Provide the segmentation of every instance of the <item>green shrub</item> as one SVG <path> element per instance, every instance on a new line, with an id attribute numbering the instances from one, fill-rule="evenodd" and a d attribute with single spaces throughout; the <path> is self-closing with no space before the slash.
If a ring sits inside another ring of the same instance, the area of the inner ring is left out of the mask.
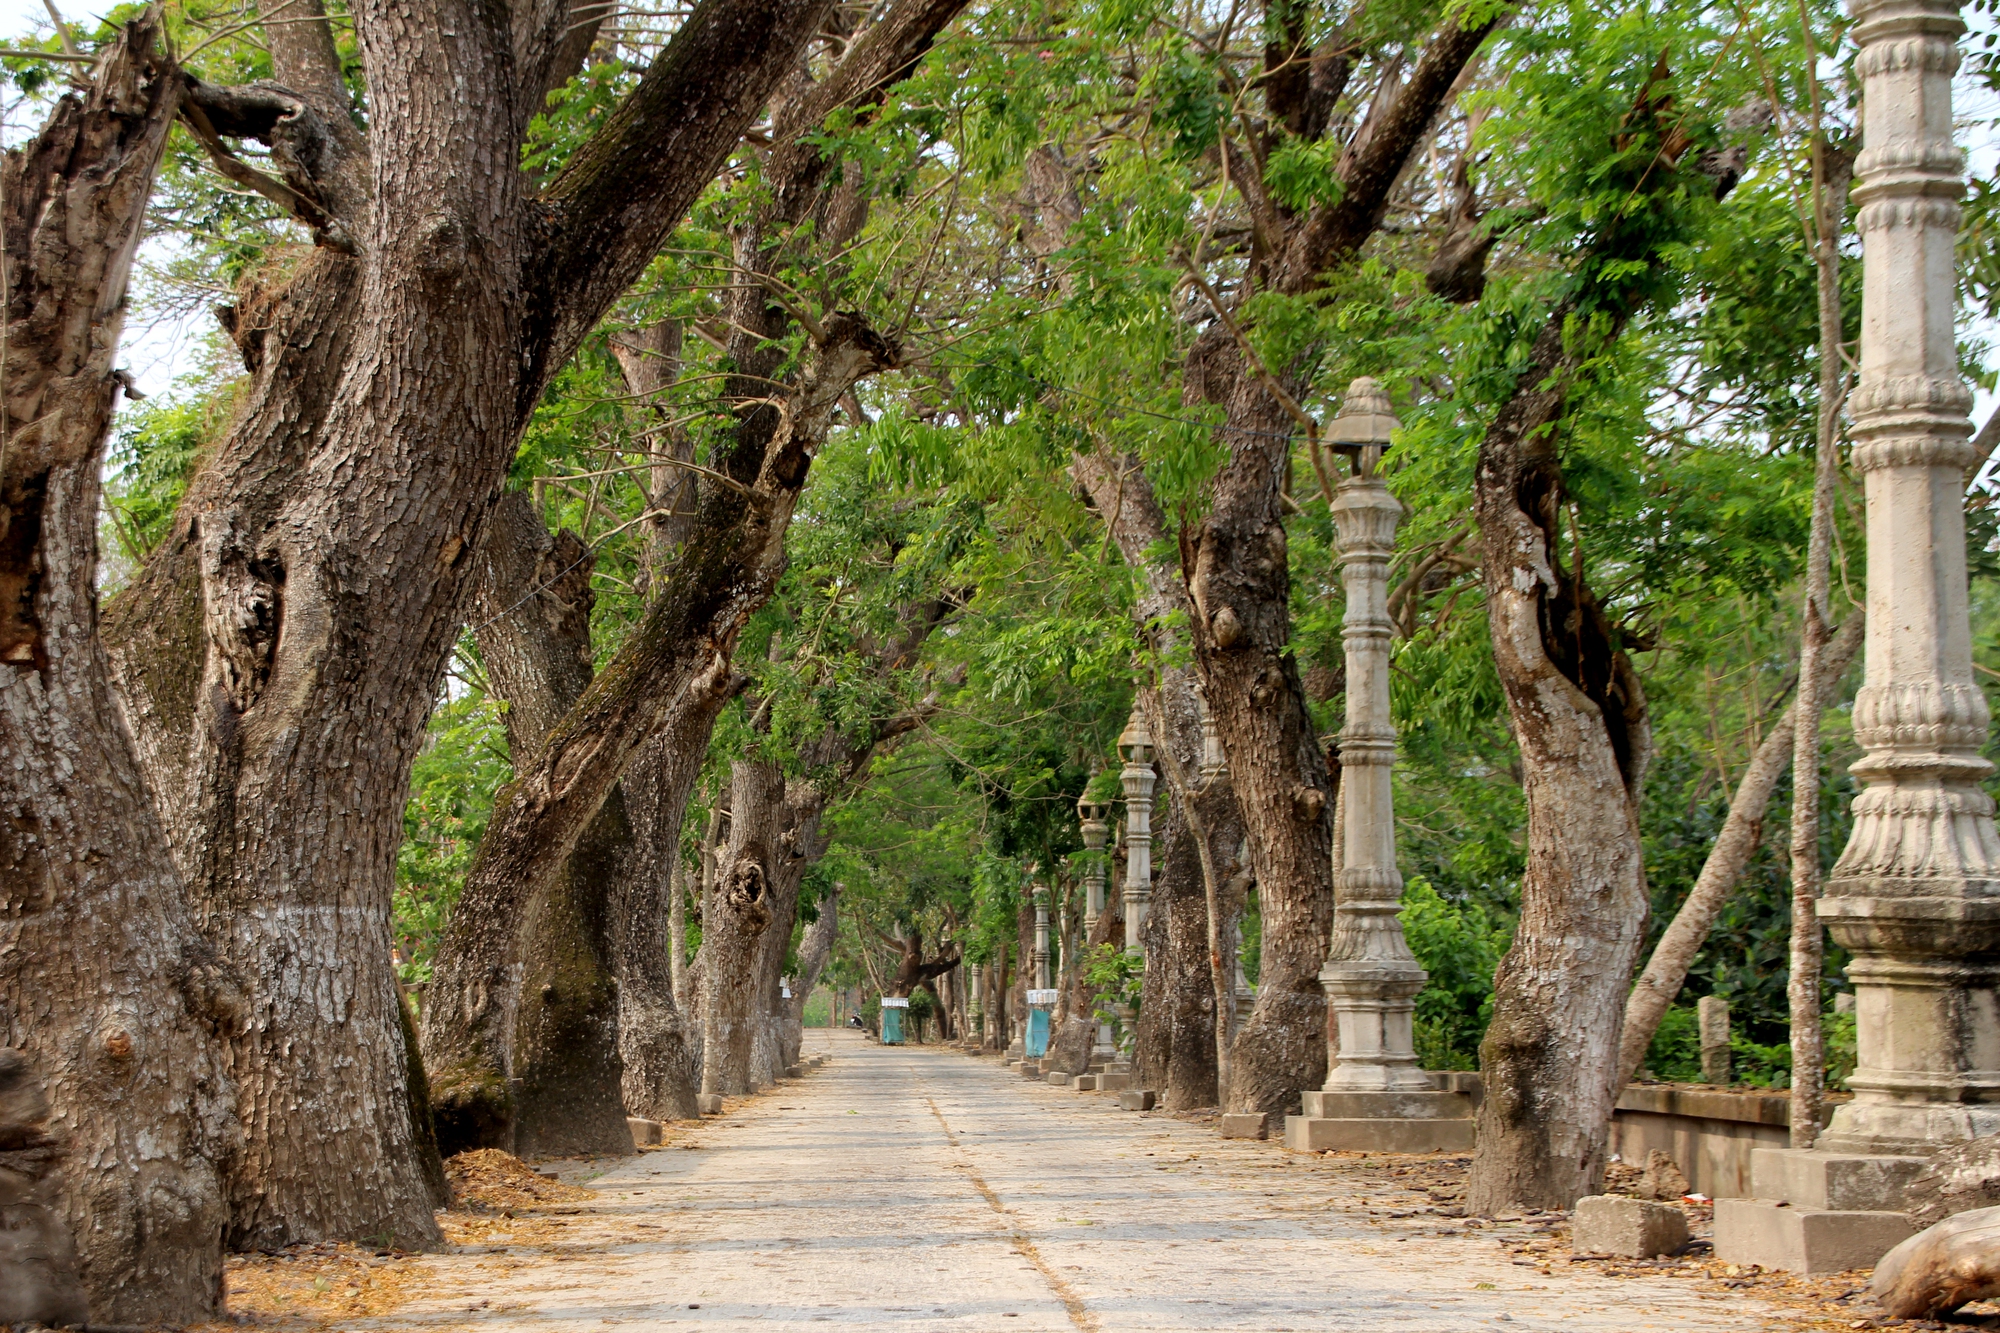
<path id="1" fill-rule="evenodd" d="M 1478 1047 L 1491 1017 L 1494 971 L 1510 943 L 1511 928 L 1495 922 L 1483 905 L 1446 900 L 1421 876 L 1407 882 L 1402 901 L 1403 928 L 1413 954 L 1430 976 L 1415 1002 L 1416 1047 L 1421 1064 L 1429 1069 L 1471 1069 L 1477 1066 Z"/>

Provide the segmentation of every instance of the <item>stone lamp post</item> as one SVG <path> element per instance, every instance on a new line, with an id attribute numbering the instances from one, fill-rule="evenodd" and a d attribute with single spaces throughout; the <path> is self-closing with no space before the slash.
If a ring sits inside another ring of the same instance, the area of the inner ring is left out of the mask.
<path id="1" fill-rule="evenodd" d="M 1087 940 L 1107 905 L 1107 877 L 1103 857 L 1093 855 L 1086 867 L 1085 878 L 1086 890 L 1084 931 Z M 1102 852 L 1108 840 L 1109 826 L 1104 817 L 1106 810 L 1105 804 L 1092 800 L 1087 793 L 1077 803 L 1081 836 L 1086 850 L 1093 854 Z"/>
<path id="2" fill-rule="evenodd" d="M 1086 866 L 1085 939 L 1091 938 L 1096 923 L 1107 907 L 1107 875 L 1103 856 L 1093 855 Z M 1087 793 L 1078 800 L 1081 836 L 1087 851 L 1094 854 L 1103 852 L 1111 830 L 1104 817 L 1106 810 L 1104 803 L 1092 800 Z M 1109 1064 L 1117 1059 L 1114 1028 L 1110 1022 L 1100 1019 L 1096 1022 L 1091 1061 L 1093 1066 Z"/>
<path id="3" fill-rule="evenodd" d="M 1032 962 L 1036 989 L 1047 989 L 1050 985 L 1050 925 L 1048 889 L 1039 883 L 1034 883 L 1030 891 L 1034 909 L 1034 946 Z"/>
<path id="4" fill-rule="evenodd" d="M 1954 333 L 1955 248 L 1964 161 L 1953 140 L 1951 88 L 1963 26 L 1953 0 L 1851 0 L 1863 116 L 1855 195 L 1864 254 L 1860 376 L 1850 403 L 1854 468 L 1863 475 L 1868 536 L 1865 681 L 1853 705 L 1854 732 L 1865 754 L 1850 770 L 1864 783 L 1853 803 L 1853 831 L 1817 909 L 1835 940 L 1853 952 L 1858 1052 L 1853 1101 L 1838 1108 L 1814 1150 L 1759 1150 L 1752 1159 L 1752 1199 L 1718 1201 L 1715 1246 L 1719 1257 L 1808 1272 L 1868 1266 L 1910 1232 L 1903 1192 L 1931 1149 L 2000 1131 L 2000 840 L 1981 781 L 1994 770 L 1980 755 L 1991 718 L 1972 669 L 1962 504 L 1964 477 L 1982 459 L 1969 441 L 1971 395 L 1960 379 Z"/>
<path id="5" fill-rule="evenodd" d="M 1303 1094 L 1304 1115 L 1286 1120 L 1287 1144 L 1295 1148 L 1417 1152 L 1470 1149 L 1473 1141 L 1472 1105 L 1462 1094 L 1443 1092 L 1418 1065 L 1413 1046 L 1413 999 L 1428 978 L 1408 947 L 1399 920 L 1402 877 L 1397 869 L 1391 781 L 1396 745 L 1389 698 L 1390 622 L 1386 610 L 1388 569 L 1403 509 L 1379 474 L 1380 460 L 1399 424 L 1378 382 L 1364 377 L 1351 383 L 1342 412 L 1328 427 L 1328 443 L 1351 461 L 1351 473 L 1338 486 L 1333 507 L 1345 595 L 1346 719 L 1340 737 L 1345 818 L 1344 859 L 1336 875 L 1337 904 L 1328 958 L 1319 975 L 1329 1004 L 1329 1073 L 1322 1091 Z"/>
<path id="6" fill-rule="evenodd" d="M 1117 744 L 1124 763 L 1120 777 L 1126 804 L 1127 871 L 1124 886 L 1124 919 L 1127 951 L 1143 954 L 1143 928 L 1150 909 L 1152 889 L 1150 816 L 1156 779 L 1153 769 L 1153 742 L 1140 706 L 1136 701 L 1128 723 Z"/>

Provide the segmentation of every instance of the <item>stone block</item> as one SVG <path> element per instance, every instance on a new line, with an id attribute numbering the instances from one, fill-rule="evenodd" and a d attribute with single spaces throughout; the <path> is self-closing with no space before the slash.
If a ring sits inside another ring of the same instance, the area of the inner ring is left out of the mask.
<path id="1" fill-rule="evenodd" d="M 1268 1116 L 1264 1113 L 1226 1113 L 1220 1117 L 1219 1131 L 1220 1137 L 1263 1140 L 1267 1137 L 1269 1126 Z"/>
<path id="2" fill-rule="evenodd" d="M 1119 1106 L 1121 1110 L 1132 1111 L 1151 1111 L 1156 1105 L 1157 1095 L 1155 1090 L 1128 1088 L 1119 1092 Z"/>
<path id="3" fill-rule="evenodd" d="M 806 1067 L 801 1064 L 794 1064 L 787 1067 L 785 1073 L 785 1077 L 789 1079 L 798 1079 L 803 1077 L 806 1071 Z"/>
<path id="4" fill-rule="evenodd" d="M 1362 1092 L 1312 1090 L 1302 1094 L 1302 1114 L 1309 1118 L 1334 1119 L 1473 1119 L 1474 1111 L 1470 1099 L 1461 1093 L 1444 1091 Z"/>
<path id="5" fill-rule="evenodd" d="M 1029 1080 L 1038 1081 L 1042 1080 L 1042 1074 L 1039 1061 L 1031 1061 L 1023 1060 L 1019 1067 L 1021 1073 L 1024 1078 Z"/>
<path id="6" fill-rule="evenodd" d="M 1925 1158 L 1884 1155 L 1848 1154 L 1788 1148 L 1756 1150 L 1752 1155 L 1752 1198 L 1786 1202 L 1797 1207 L 1830 1211 L 1882 1212 L 1904 1210 L 1908 1190 L 1926 1164 Z"/>
<path id="7" fill-rule="evenodd" d="M 697 1094 L 697 1104 L 699 1113 L 703 1115 L 720 1115 L 723 1111 L 723 1097 L 718 1094 Z"/>
<path id="8" fill-rule="evenodd" d="M 635 1148 L 641 1149 L 663 1143 L 663 1127 L 660 1121 L 637 1117 L 627 1117 L 627 1124 Z"/>
<path id="9" fill-rule="evenodd" d="M 1353 1151 L 1398 1153 L 1463 1152 L 1472 1150 L 1475 1142 L 1475 1121 L 1469 1118 L 1327 1118 L 1287 1115 L 1284 1126 L 1285 1146 L 1295 1151 Z"/>
<path id="10" fill-rule="evenodd" d="M 1105 1091 L 1121 1091 L 1133 1088 L 1136 1083 L 1136 1076 L 1129 1072 L 1107 1072 L 1099 1075 L 1098 1089 Z"/>
<path id="11" fill-rule="evenodd" d="M 1572 1249 L 1579 1254 L 1601 1254 L 1632 1258 L 1652 1258 L 1677 1253 L 1690 1239 L 1684 1212 L 1671 1205 L 1618 1196 L 1602 1195 L 1583 1198 L 1577 1202 L 1572 1219 Z"/>
<path id="12" fill-rule="evenodd" d="M 1716 1199 L 1714 1246 L 1718 1260 L 1810 1275 L 1868 1268 L 1915 1231 L 1904 1212 L 1816 1209 L 1761 1199 Z"/>
<path id="13" fill-rule="evenodd" d="M 1048 1085 L 1056 1087 L 1068 1087 L 1073 1076 L 1066 1072 L 1051 1070 L 1044 1076 L 1044 1080 Z"/>
<path id="14" fill-rule="evenodd" d="M 1098 1090 L 1099 1074 L 1087 1073 L 1075 1077 L 1071 1085 L 1077 1092 L 1093 1092 Z"/>

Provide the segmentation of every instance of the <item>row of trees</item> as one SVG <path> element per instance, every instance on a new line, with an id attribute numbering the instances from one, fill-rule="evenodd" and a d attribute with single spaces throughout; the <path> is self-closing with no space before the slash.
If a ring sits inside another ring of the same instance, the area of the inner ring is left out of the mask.
<path id="1" fill-rule="evenodd" d="M 442 1150 L 621 1150 L 627 1114 L 680 1116 L 783 1071 L 813 978 L 935 996 L 949 1026 L 981 967 L 992 1041 L 1019 1012 L 1031 879 L 1057 887 L 1069 1051 L 1080 1056 L 1092 993 L 1115 984 L 1116 907 L 1083 936 L 1076 798 L 1113 794 L 1111 744 L 1136 702 L 1159 742 L 1162 806 L 1138 1055 L 1171 1104 L 1282 1112 L 1326 1073 L 1321 967 L 1332 922 L 1341 672 L 1324 425 L 1354 375 L 1384 380 L 1405 423 L 1389 473 L 1410 511 L 1393 587 L 1408 918 L 1434 981 L 1420 1003 L 1427 1057 L 1486 1069 L 1475 1205 L 1565 1205 L 1597 1180 L 1610 1104 L 1685 982 L 1739 996 L 1767 1045 L 1821 988 L 1784 999 L 1792 884 L 1843 831 L 1814 703 L 1781 718 L 1809 632 L 1811 699 L 1834 699 L 1860 529 L 1838 458 L 1839 349 L 1859 303 L 1843 251 L 1841 24 L 1830 6 L 1602 12 L 1585 5 L 1089 4 L 709 0 L 678 16 L 553 1 L 405 10 L 293 0 L 265 21 L 183 0 L 6 59 L 47 127 L 8 159 L 1 482 L 8 532 L 0 743 L 10 780 L 0 1032 L 50 1087 L 63 1190 L 96 1323 L 196 1318 L 216 1308 L 222 1250 L 353 1235 L 435 1240 Z M 143 253 L 139 300 L 167 310 L 226 292 L 206 368 L 110 425 L 128 273 Z M 1784 819 L 1794 735 L 1827 818 Z M 1230 1021 L 1236 953 L 1258 985 L 1254 1007 Z M 1228 761 L 1227 783 L 1203 777 L 1205 715 Z M 1628 1007 L 1641 949 L 1679 913 Z"/>

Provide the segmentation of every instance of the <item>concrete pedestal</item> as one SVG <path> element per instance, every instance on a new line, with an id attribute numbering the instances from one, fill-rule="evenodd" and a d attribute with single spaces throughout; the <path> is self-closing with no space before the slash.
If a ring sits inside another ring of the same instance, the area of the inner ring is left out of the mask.
<path id="1" fill-rule="evenodd" d="M 1078 1092 L 1093 1092 L 1098 1090 L 1099 1084 L 1099 1074 L 1086 1073 L 1075 1077 L 1071 1085 Z"/>
<path id="2" fill-rule="evenodd" d="M 1906 1189 L 1925 1165 L 1921 1157 L 1795 1149 L 1763 1149 L 1752 1153 L 1752 1198 L 1716 1200 L 1715 1255 L 1723 1261 L 1808 1274 L 1836 1272 L 1869 1267 L 1916 1230 L 1902 1209 Z"/>
<path id="3" fill-rule="evenodd" d="M 1070 1074 L 1059 1071 L 1049 1071 L 1045 1076 L 1045 1082 L 1051 1086 L 1062 1087 L 1069 1087 L 1072 1078 Z"/>
<path id="4" fill-rule="evenodd" d="M 1098 1076 L 1097 1089 L 1105 1091 L 1115 1091 L 1131 1089 L 1136 1085 L 1136 1076 L 1129 1071 L 1119 1072 L 1108 1070 Z"/>
<path id="5" fill-rule="evenodd" d="M 1313 1091 L 1302 1094 L 1303 1115 L 1285 1117 L 1285 1147 L 1300 1151 L 1354 1151 L 1412 1153 L 1471 1151 L 1475 1140 L 1474 1108 L 1463 1093 L 1438 1091 L 1358 1092 Z"/>
<path id="6" fill-rule="evenodd" d="M 1025 1079 L 1039 1081 L 1042 1077 L 1040 1061 L 1036 1060 L 1022 1060 L 1018 1066 L 1020 1072 Z"/>

